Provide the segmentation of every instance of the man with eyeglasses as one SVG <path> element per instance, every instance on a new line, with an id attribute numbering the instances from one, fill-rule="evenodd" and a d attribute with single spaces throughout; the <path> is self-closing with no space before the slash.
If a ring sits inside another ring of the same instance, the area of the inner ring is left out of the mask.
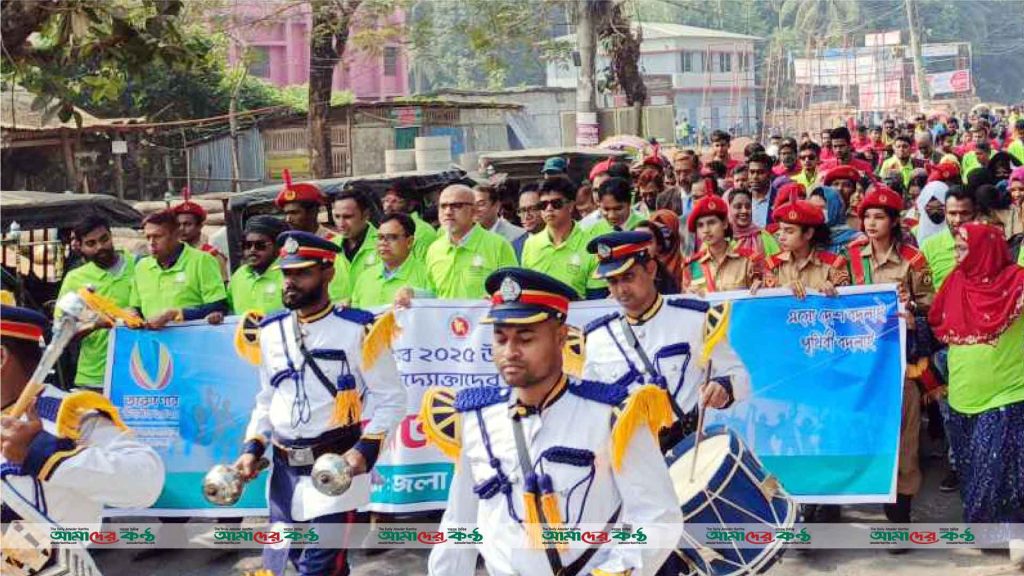
<path id="1" fill-rule="evenodd" d="M 446 187 L 441 193 L 438 203 L 440 224 L 444 232 L 428 249 L 425 265 L 430 282 L 430 289 L 440 299 L 470 299 L 487 297 L 484 282 L 490 273 L 502 267 L 516 266 L 517 262 L 511 244 L 503 236 L 487 231 L 474 221 L 474 191 L 466 185 L 457 184 Z"/>
<path id="2" fill-rule="evenodd" d="M 287 224 L 270 215 L 258 215 L 249 219 L 245 225 L 243 245 L 243 258 L 245 263 L 237 269 L 231 277 L 228 289 L 231 308 L 235 314 L 243 314 L 250 311 L 266 314 L 283 308 L 281 285 L 283 281 L 282 271 L 274 264 L 279 254 L 275 244 L 277 237 L 287 229 Z"/>
<path id="3" fill-rule="evenodd" d="M 516 240 L 525 233 L 524 229 L 509 222 L 500 215 L 501 205 L 499 193 L 495 187 L 488 185 L 478 185 L 473 189 L 474 199 L 475 219 L 478 224 L 486 230 L 502 236 L 510 243 Z"/>
<path id="4" fill-rule="evenodd" d="M 521 263 L 523 250 L 526 242 L 530 237 L 544 230 L 545 223 L 541 216 L 541 211 L 539 207 L 540 196 L 536 184 L 527 184 L 523 188 L 519 196 L 517 214 L 526 232 L 514 241 L 512 245 L 517 258 Z"/>
<path id="5" fill-rule="evenodd" d="M 821 148 L 814 142 L 809 141 L 800 145 L 798 158 L 803 169 L 791 179 L 803 185 L 807 190 L 812 189 L 818 175 L 817 170 L 819 157 Z"/>
<path id="6" fill-rule="evenodd" d="M 602 298 L 607 294 L 606 283 L 593 277 L 598 262 L 595 256 L 587 252 L 586 246 L 591 236 L 572 220 L 572 207 L 575 188 L 569 178 L 561 177 L 541 182 L 538 205 L 544 227 L 543 231 L 530 237 L 526 242 L 522 256 L 522 267 L 543 273 L 556 279 L 573 288 L 579 297 L 591 299 Z"/>
<path id="7" fill-rule="evenodd" d="M 377 231 L 376 240 L 377 263 L 364 273 L 360 275 L 353 288 L 351 302 L 352 307 L 366 309 L 392 303 L 399 291 L 408 292 L 407 297 L 430 297 L 429 280 L 424 264 L 414 254 L 416 226 L 412 218 L 404 214 L 393 213 L 383 218 Z"/>

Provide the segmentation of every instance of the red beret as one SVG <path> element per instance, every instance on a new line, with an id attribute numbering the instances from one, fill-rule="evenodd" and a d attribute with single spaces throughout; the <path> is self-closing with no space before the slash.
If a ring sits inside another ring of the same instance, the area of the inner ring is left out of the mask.
<path id="1" fill-rule="evenodd" d="M 611 166 L 613 162 L 612 158 L 608 158 L 608 159 L 601 161 L 594 165 L 589 174 L 589 179 L 591 182 L 598 176 L 607 172 Z"/>
<path id="2" fill-rule="evenodd" d="M 687 219 L 687 224 L 688 230 L 693 234 L 696 230 L 697 222 L 699 218 L 710 215 L 716 215 L 723 219 L 723 221 L 727 220 L 728 212 L 728 207 L 724 199 L 713 194 L 709 194 L 697 201 Z"/>
<path id="3" fill-rule="evenodd" d="M 875 185 L 861 201 L 857 208 L 859 217 L 863 217 L 865 210 L 869 208 L 875 208 L 890 209 L 895 210 L 898 214 L 903 208 L 903 203 L 900 195 L 888 187 L 881 185 Z"/>
<path id="4" fill-rule="evenodd" d="M 776 208 L 786 203 L 802 200 L 806 199 L 806 189 L 803 184 L 796 182 L 790 182 L 785 184 L 778 189 L 776 199 L 773 208 Z"/>
<path id="5" fill-rule="evenodd" d="M 787 203 L 780 206 L 773 211 L 772 216 L 774 221 L 807 226 L 817 226 L 825 224 L 825 218 L 824 213 L 821 209 L 807 201 L 803 200 Z"/>
<path id="6" fill-rule="evenodd" d="M 289 169 L 284 169 L 282 174 L 284 181 L 284 186 L 275 199 L 275 205 L 279 208 L 283 208 L 286 203 L 295 202 L 322 204 L 325 199 L 318 186 L 311 183 L 292 183 Z"/>
<path id="7" fill-rule="evenodd" d="M 960 174 L 959 166 L 950 162 L 940 162 L 940 163 L 932 167 L 929 173 L 927 181 L 929 182 L 950 180 L 959 178 Z"/>
<path id="8" fill-rule="evenodd" d="M 824 180 L 824 185 L 830 185 L 836 180 L 848 180 L 856 182 L 860 179 L 860 174 L 858 170 L 848 165 L 841 165 L 830 169 L 826 174 Z"/>
<path id="9" fill-rule="evenodd" d="M 186 214 L 194 215 L 201 221 L 205 221 L 207 217 L 207 211 L 200 205 L 190 200 L 186 200 L 174 206 L 171 210 L 175 215 Z"/>

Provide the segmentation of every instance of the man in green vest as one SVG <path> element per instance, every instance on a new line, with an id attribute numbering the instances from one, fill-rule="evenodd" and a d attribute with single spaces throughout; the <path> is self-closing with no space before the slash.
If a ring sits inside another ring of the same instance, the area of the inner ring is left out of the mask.
<path id="1" fill-rule="evenodd" d="M 92 287 L 97 293 L 123 308 L 129 308 L 135 261 L 131 254 L 114 250 L 109 223 L 102 216 L 88 216 L 74 228 L 75 237 L 79 240 L 79 250 L 86 263 L 68 272 L 62 282 L 58 298 L 86 287 Z M 104 386 L 107 355 L 108 332 L 109 325 L 99 325 L 82 338 L 74 384 L 78 387 L 101 390 Z M 60 315 L 59 307 L 54 314 Z"/>
<path id="2" fill-rule="evenodd" d="M 405 214 L 410 216 L 415 224 L 415 242 L 413 246 L 413 255 L 422 262 L 425 261 L 426 253 L 429 247 L 438 236 L 437 230 L 420 216 L 419 212 L 422 206 L 411 184 L 403 179 L 397 179 L 393 186 L 386 190 L 382 198 L 382 208 L 385 215 L 398 214 Z"/>
<path id="3" fill-rule="evenodd" d="M 278 254 L 276 238 L 287 229 L 287 225 L 276 217 L 269 215 L 258 215 L 251 218 L 246 222 L 243 241 L 243 258 L 245 263 L 237 269 L 231 277 L 228 289 L 232 309 L 235 314 L 243 314 L 250 311 L 266 314 L 283 308 L 282 295 L 283 274 L 275 264 Z"/>
<path id="4" fill-rule="evenodd" d="M 335 260 L 336 276 L 345 279 L 345 275 L 341 274 L 341 269 L 348 268 L 347 285 L 343 287 L 340 282 L 332 281 L 329 290 L 331 300 L 336 301 L 350 295 L 360 276 L 368 271 L 377 264 L 378 258 L 375 250 L 377 239 L 377 230 L 370 221 L 371 213 L 370 200 L 361 192 L 354 190 L 346 190 L 333 201 L 332 211 L 335 223 L 341 235 L 334 240 L 343 250 Z"/>
<path id="5" fill-rule="evenodd" d="M 424 264 L 414 254 L 416 228 L 412 218 L 404 214 L 397 213 L 383 217 L 378 230 L 376 251 L 379 258 L 374 266 L 361 275 L 353 288 L 351 306 L 357 308 L 368 308 L 391 304 L 399 291 L 411 291 L 407 297 L 430 297 L 429 280 Z"/>
<path id="6" fill-rule="evenodd" d="M 211 323 L 219 323 L 228 311 L 228 301 L 218 262 L 213 256 L 181 242 L 177 218 L 171 210 L 165 210 L 148 215 L 143 222 L 143 230 L 151 254 L 137 261 L 130 300 L 131 306 L 139 310 L 146 321 L 146 326 L 151 329 L 162 329 L 167 323 L 201 319 L 206 319 Z"/>
<path id="7" fill-rule="evenodd" d="M 439 199 L 439 214 L 444 233 L 430 246 L 425 263 L 430 281 L 430 289 L 438 298 L 451 299 L 467 299 L 484 298 L 488 295 L 483 283 L 488 275 L 499 268 L 516 266 L 517 262 L 512 246 L 505 238 L 484 229 L 474 222 L 474 191 L 465 185 L 455 184 L 444 188 Z"/>

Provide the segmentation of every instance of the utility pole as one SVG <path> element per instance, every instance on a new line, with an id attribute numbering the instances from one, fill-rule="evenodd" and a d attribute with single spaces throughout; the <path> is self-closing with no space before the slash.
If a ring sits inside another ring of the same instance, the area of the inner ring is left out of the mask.
<path id="1" fill-rule="evenodd" d="M 904 0 L 907 16 L 909 32 L 910 45 L 912 53 L 915 80 L 918 90 L 919 111 L 924 112 L 927 107 L 927 103 L 930 97 L 924 71 L 920 42 L 918 35 L 917 24 L 917 18 L 915 0 Z"/>
<path id="2" fill-rule="evenodd" d="M 577 5 L 576 45 L 579 56 L 579 62 L 577 86 L 576 119 L 576 146 L 592 146 L 599 137 L 599 130 L 596 114 L 596 89 L 595 84 L 596 64 L 596 5 L 599 0 L 584 0 Z"/>

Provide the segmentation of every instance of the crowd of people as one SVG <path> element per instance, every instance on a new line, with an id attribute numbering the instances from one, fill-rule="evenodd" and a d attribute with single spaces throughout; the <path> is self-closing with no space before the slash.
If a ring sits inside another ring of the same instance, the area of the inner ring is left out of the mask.
<path id="1" fill-rule="evenodd" d="M 301 310 L 297 323 L 318 323 L 324 302 L 349 305 L 348 312 L 309 333 L 326 348 L 332 335 L 371 323 L 374 317 L 359 311 L 387 305 L 410 306 L 418 298 L 468 299 L 508 297 L 502 269 L 521 268 L 513 283 L 535 284 L 567 300 L 614 298 L 632 323 L 654 322 L 661 309 L 661 295 L 787 288 L 799 299 L 813 292 L 835 297 L 842 286 L 895 283 L 908 331 L 896 502 L 884 506 L 891 522 L 912 522 L 912 500 L 922 484 L 919 449 L 923 409 L 949 442 L 949 472 L 940 489 L 960 492 L 965 522 L 1024 522 L 1024 208 L 1024 118 L 1008 118 L 1012 133 L 996 139 L 991 118 L 972 117 L 968 123 L 921 116 L 906 122 L 887 119 L 879 126 L 849 125 L 821 131 L 819 138 L 772 138 L 766 146 L 753 141 L 735 154 L 730 133 L 712 132 L 710 155 L 683 148 L 626 162 L 609 159 L 595 164 L 583 183 L 570 178 L 566 158 L 549 158 L 536 180 L 519 186 L 510 211 L 507 187 L 489 184 L 447 186 L 436 199 L 437 228 L 425 219 L 425 199 L 399 182 L 377 199 L 349 189 L 329 201 L 315 184 L 286 182 L 274 203 L 281 215 L 256 215 L 243 224 L 243 264 L 229 275 L 225 258 L 202 238 L 206 210 L 190 199 L 146 217 L 142 225 L 149 253 L 140 258 L 114 248 L 110 226 L 100 218 L 85 218 L 73 233 L 84 263 L 66 274 L 61 294 L 89 286 L 121 307 L 133 310 L 150 330 L 189 319 L 221 323 L 225 315 L 254 312 L 285 324 L 281 309 Z M 266 377 L 240 466 L 249 475 L 270 442 L 267 429 L 289 426 L 271 414 L 269 381 L 282 379 L 272 370 Z M 75 386 L 102 391 L 109 325 L 96 325 L 81 342 Z M 368 470 L 379 452 L 381 437 L 377 429 L 352 437 L 359 455 L 348 458 L 354 469 Z M 741 387 L 734 374 L 706 393 L 705 404 L 727 406 Z M 804 521 L 833 522 L 842 514 L 836 505 L 805 506 Z M 273 457 L 288 462 L 292 451 L 274 441 Z M 323 397 L 310 410 L 330 412 L 334 397 Z M 394 380 L 383 377 L 365 379 L 372 389 Z M 281 342 L 283 367 L 292 366 L 287 344 Z M 390 397 L 391 417 L 399 417 L 401 402 Z M 325 208 L 331 212 L 333 228 L 322 223 Z M 335 514 L 349 508 L 332 506 L 321 512 Z M 562 318 L 548 306 L 542 317 Z M 291 511 L 280 509 L 278 517 L 291 520 Z"/>

